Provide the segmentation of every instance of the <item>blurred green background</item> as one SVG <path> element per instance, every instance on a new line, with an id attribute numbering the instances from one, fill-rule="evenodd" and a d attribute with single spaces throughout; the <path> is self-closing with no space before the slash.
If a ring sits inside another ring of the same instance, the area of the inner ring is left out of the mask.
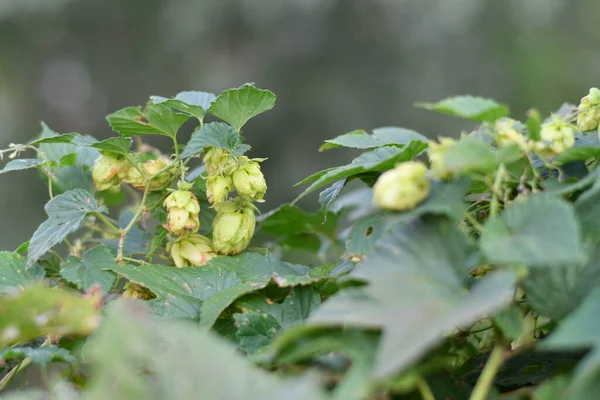
<path id="1" fill-rule="evenodd" d="M 41 119 L 58 132 L 80 132 L 102 138 L 112 135 L 104 117 L 118 108 L 145 103 L 150 95 L 172 96 L 183 90 L 221 91 L 250 81 L 279 95 L 275 109 L 252 120 L 245 128 L 245 136 L 253 148 L 251 156 L 269 158 L 263 165 L 269 186 L 265 210 L 292 199 L 301 191 L 292 184 L 320 169 L 348 162 L 354 154 L 340 149 L 318 154 L 321 141 L 352 130 L 394 125 L 413 129 L 431 137 L 457 134 L 469 124 L 413 108 L 414 101 L 433 101 L 456 94 L 477 94 L 508 103 L 517 119 L 532 105 L 547 113 L 558 108 L 563 101 L 577 102 L 597 82 L 600 69 L 600 1 L 594 0 L 225 0 L 0 0 L 0 149 L 12 142 L 24 143 L 39 133 Z M 45 219 L 43 205 L 47 200 L 47 190 L 33 171 L 0 175 L 0 249 L 12 249 L 30 238 L 37 225 Z M 151 142 L 166 150 L 169 142 L 160 138 Z M 309 208 L 317 208 L 313 197 L 303 204 Z"/>

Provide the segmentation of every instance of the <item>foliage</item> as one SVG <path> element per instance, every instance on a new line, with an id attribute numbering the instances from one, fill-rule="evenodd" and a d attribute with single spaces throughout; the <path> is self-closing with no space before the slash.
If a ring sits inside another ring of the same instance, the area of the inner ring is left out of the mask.
<path id="1" fill-rule="evenodd" d="M 297 200 L 320 188 L 320 211 L 314 214 L 287 203 L 257 217 L 254 202 L 263 202 L 267 187 L 259 165 L 266 159 L 249 159 L 241 128 L 251 119 L 275 106 L 275 94 L 247 85 L 220 93 L 183 92 L 171 99 L 154 95 L 145 106 L 123 108 L 106 119 L 119 136 L 102 141 L 78 133 L 57 134 L 43 123 L 41 137 L 27 144 L 14 144 L 0 154 L 9 158 L 0 174 L 37 167 L 48 184 L 47 219 L 18 251 L 0 251 L 0 391 L 30 364 L 38 364 L 44 374 L 48 364 L 59 360 L 62 380 L 7 394 L 5 398 L 132 399 L 383 399 L 554 399 L 564 396 L 583 400 L 600 397 L 599 317 L 600 287 L 599 172 L 598 106 L 587 97 L 578 108 L 568 107 L 545 121 L 533 110 L 523 123 L 508 118 L 509 108 L 490 99 L 462 96 L 418 106 L 480 123 L 471 133 L 435 142 L 410 129 L 389 127 L 347 133 L 325 142 L 321 151 L 343 147 L 363 152 L 347 165 L 321 170 L 299 183 L 309 185 Z M 162 135 L 173 141 L 173 154 L 164 155 L 144 143 L 142 135 Z M 188 120 L 198 124 L 188 143 L 178 142 L 178 130 Z M 363 189 L 348 191 L 345 185 L 352 180 L 362 180 Z M 35 158 L 19 158 L 25 152 L 35 152 Z"/>

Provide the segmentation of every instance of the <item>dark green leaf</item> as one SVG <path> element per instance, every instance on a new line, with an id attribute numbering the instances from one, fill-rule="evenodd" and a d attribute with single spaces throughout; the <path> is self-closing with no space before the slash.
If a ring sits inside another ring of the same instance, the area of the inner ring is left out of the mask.
<path id="1" fill-rule="evenodd" d="M 182 92 L 176 95 L 175 99 L 170 99 L 158 96 L 152 96 L 151 98 L 154 103 L 163 105 L 174 109 L 178 111 L 186 113 L 196 117 L 199 121 L 203 121 L 203 119 L 212 102 L 217 98 L 213 93 L 194 91 L 188 91 L 186 92 Z"/>
<path id="2" fill-rule="evenodd" d="M 589 386 L 595 386 L 596 390 L 600 389 L 598 386 L 600 375 L 600 288 L 596 288 L 587 298 L 571 315 L 567 317 L 542 345 L 543 349 L 567 350 L 593 348 L 592 350 L 578 365 L 574 373 L 573 379 L 569 389 L 570 393 L 584 390 Z"/>
<path id="3" fill-rule="evenodd" d="M 212 122 L 199 127 L 194 132 L 190 140 L 181 154 L 181 157 L 186 158 L 199 154 L 203 151 L 205 147 L 215 147 L 222 148 L 234 155 L 240 155 L 251 149 L 249 145 L 242 144 L 242 139 L 238 132 L 233 129 L 230 125 L 222 122 Z"/>
<path id="4" fill-rule="evenodd" d="M 513 341 L 519 339 L 523 330 L 523 321 L 525 316 L 522 310 L 517 305 L 512 305 L 512 306 L 501 311 L 494 318 L 494 323 L 505 337 Z"/>
<path id="5" fill-rule="evenodd" d="M 526 126 L 529 138 L 535 141 L 539 141 L 541 139 L 540 134 L 542 119 L 538 110 L 533 109 L 527 112 L 528 118 L 526 122 Z"/>
<path id="6" fill-rule="evenodd" d="M 12 292 L 15 288 L 21 289 L 33 283 L 39 283 L 43 278 L 45 274 L 44 270 L 37 264 L 28 270 L 26 268 L 26 262 L 24 258 L 17 253 L 13 253 L 6 251 L 0 251 L 0 294 L 8 293 Z"/>
<path id="7" fill-rule="evenodd" d="M 350 229 L 346 241 L 347 253 L 356 255 L 369 253 L 380 237 L 391 229 L 399 225 L 408 223 L 423 215 L 429 214 L 438 215 L 444 215 L 458 221 L 463 218 L 464 208 L 464 195 L 469 183 L 465 178 L 449 183 L 433 182 L 431 189 L 430 197 L 413 209 L 402 213 L 383 211 L 363 217 L 354 222 Z"/>
<path id="8" fill-rule="evenodd" d="M 504 265 L 517 264 L 538 267 L 558 267 L 568 264 L 580 263 L 584 258 L 584 254 L 581 244 L 580 228 L 574 211 L 570 204 L 562 200 L 541 195 L 531 197 L 526 201 L 513 203 L 502 212 L 499 218 L 488 219 L 481 236 L 481 247 L 486 257 L 490 263 Z"/>
<path id="9" fill-rule="evenodd" d="M 129 256 L 145 254 L 150 240 L 150 234 L 139 227 L 138 224 L 134 224 L 133 228 L 130 230 L 125 239 L 123 247 L 123 251 L 124 255 Z M 129 224 L 133 217 L 133 213 L 128 210 L 124 210 L 119 217 L 118 224 L 119 228 L 123 229 Z M 119 239 L 95 239 L 96 242 L 104 244 L 116 252 L 119 245 Z"/>
<path id="10" fill-rule="evenodd" d="M 64 143 L 71 143 L 73 139 L 79 137 L 80 135 L 76 133 L 57 134 L 50 129 L 44 122 L 41 122 L 42 132 L 51 132 L 55 135 L 43 137 L 44 135 L 40 138 L 33 141 L 28 144 L 31 146 L 36 146 L 41 144 Z"/>
<path id="11" fill-rule="evenodd" d="M 323 214 L 320 212 L 313 214 L 308 213 L 295 206 L 289 205 L 284 205 L 260 217 L 260 230 L 271 235 L 283 236 L 306 233 L 313 233 L 323 235 L 329 238 L 335 237 L 337 219 L 337 215 L 332 213 Z"/>
<path id="12" fill-rule="evenodd" d="M 238 327 L 235 333 L 235 337 L 241 348 L 248 353 L 251 354 L 271 343 L 272 339 L 280 328 L 276 320 L 269 314 L 257 311 L 250 311 L 242 313 L 237 313 L 233 315 L 236 326 Z"/>
<path id="13" fill-rule="evenodd" d="M 507 106 L 496 102 L 493 100 L 479 97 L 467 96 L 458 96 L 448 98 L 436 103 L 416 103 L 417 107 L 435 111 L 458 117 L 481 122 L 492 122 L 498 119 L 509 115 L 509 110 Z"/>
<path id="14" fill-rule="evenodd" d="M 245 85 L 240 88 L 227 90 L 220 94 L 212 103 L 208 111 L 211 114 L 218 117 L 231 125 L 239 132 L 244 124 L 251 118 L 273 108 L 276 100 L 276 95 L 268 90 L 262 90 L 250 85 Z"/>
<path id="15" fill-rule="evenodd" d="M 114 137 L 101 141 L 97 141 L 82 143 L 76 140 L 72 143 L 91 147 L 95 148 L 101 151 L 106 151 L 117 154 L 124 155 L 129 152 L 133 142 L 132 138 L 124 137 Z"/>
<path id="16" fill-rule="evenodd" d="M 369 149 L 389 145 L 404 146 L 414 140 L 427 143 L 428 139 L 422 135 L 409 129 L 393 127 L 383 127 L 372 130 L 374 131 L 370 136 L 365 130 L 358 130 L 342 135 L 330 140 L 326 140 L 324 144 L 320 147 L 319 151 L 340 147 L 347 147 L 361 149 Z"/>
<path id="17" fill-rule="evenodd" d="M 412 141 L 405 148 L 389 147 L 382 147 L 364 153 L 355 159 L 348 165 L 329 169 L 316 173 L 296 185 L 312 183 L 305 191 L 294 200 L 294 203 L 303 197 L 320 187 L 340 180 L 346 178 L 366 172 L 377 171 L 381 171 L 392 168 L 398 163 L 411 160 L 427 147 L 426 143 L 419 141 Z"/>
<path id="18" fill-rule="evenodd" d="M 576 133 L 575 137 L 576 141 L 574 146 L 559 154 L 554 161 L 559 165 L 566 164 L 577 161 L 583 161 L 594 158 L 600 157 L 600 138 L 597 132 L 594 131 L 589 133 Z"/>
<path id="19" fill-rule="evenodd" d="M 95 198 L 88 192 L 79 189 L 75 189 L 55 197 L 46 204 L 45 209 L 49 218 L 38 227 L 30 242 L 29 248 L 27 265 L 30 267 L 51 248 L 62 241 L 71 233 L 78 229 L 88 214 L 99 212 L 105 212 L 108 210 L 103 206 L 99 206 Z"/>
<path id="20" fill-rule="evenodd" d="M 69 282 L 75 285 L 80 289 L 86 291 L 98 283 L 105 294 L 108 293 L 114 284 L 116 279 L 115 274 L 107 269 L 116 269 L 117 265 L 115 261 L 114 256 L 107 247 L 100 246 L 87 251 L 83 256 L 83 259 L 71 256 L 62 264 L 60 272 L 61 276 Z"/>
<path id="21" fill-rule="evenodd" d="M 147 134 L 154 134 L 165 135 L 171 137 L 175 137 L 179 129 L 184 122 L 189 119 L 189 115 L 174 112 L 168 107 L 162 104 L 148 103 L 143 113 L 140 107 L 128 107 L 120 110 L 108 116 L 107 119 L 112 129 L 124 136 L 131 136 Z"/>
<path id="22" fill-rule="evenodd" d="M 354 278 L 371 282 L 367 287 L 345 289 L 328 300 L 310 317 L 309 323 L 321 325 L 381 328 L 384 333 L 377 354 L 374 376 L 381 378 L 395 373 L 411 364 L 440 340 L 449 330 L 475 322 L 483 315 L 499 310 L 513 298 L 515 276 L 508 271 L 490 274 L 467 290 L 465 277 L 467 271 L 476 261 L 476 255 L 462 232 L 450 221 L 440 218 L 422 218 L 398 229 L 379 242 L 377 248 L 349 275 Z"/>

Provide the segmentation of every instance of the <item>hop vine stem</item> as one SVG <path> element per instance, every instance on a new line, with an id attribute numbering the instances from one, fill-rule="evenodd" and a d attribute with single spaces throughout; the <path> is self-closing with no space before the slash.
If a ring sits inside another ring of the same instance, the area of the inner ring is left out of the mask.
<path id="1" fill-rule="evenodd" d="M 493 384 L 496 375 L 504 362 L 504 350 L 502 346 L 496 344 L 478 380 L 469 400 L 486 400 L 489 392 Z"/>

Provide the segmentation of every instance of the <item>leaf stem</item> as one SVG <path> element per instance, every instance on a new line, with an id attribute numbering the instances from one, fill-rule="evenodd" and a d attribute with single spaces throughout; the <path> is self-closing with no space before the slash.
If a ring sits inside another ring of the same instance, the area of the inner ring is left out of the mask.
<path id="1" fill-rule="evenodd" d="M 496 173 L 492 189 L 492 197 L 490 207 L 490 217 L 496 217 L 499 212 L 499 195 L 501 191 L 502 182 L 506 171 L 504 164 L 500 164 Z"/>
<path id="2" fill-rule="evenodd" d="M 479 232 L 483 231 L 483 227 L 471 213 L 467 211 L 464 214 L 465 219 L 470 223 L 473 228 Z"/>
<path id="3" fill-rule="evenodd" d="M 101 213 L 100 212 L 96 212 L 95 215 L 98 219 L 104 223 L 108 228 L 112 230 L 116 233 L 120 233 L 120 229 L 118 228 Z"/>
<path id="4" fill-rule="evenodd" d="M 426 380 L 422 377 L 419 377 L 416 382 L 417 387 L 421 396 L 423 400 L 436 400 L 434 395 Z"/>
<path id="5" fill-rule="evenodd" d="M 471 395 L 470 400 L 486 400 L 490 389 L 497 373 L 504 362 L 504 350 L 500 345 L 496 345 L 492 351 Z"/>

